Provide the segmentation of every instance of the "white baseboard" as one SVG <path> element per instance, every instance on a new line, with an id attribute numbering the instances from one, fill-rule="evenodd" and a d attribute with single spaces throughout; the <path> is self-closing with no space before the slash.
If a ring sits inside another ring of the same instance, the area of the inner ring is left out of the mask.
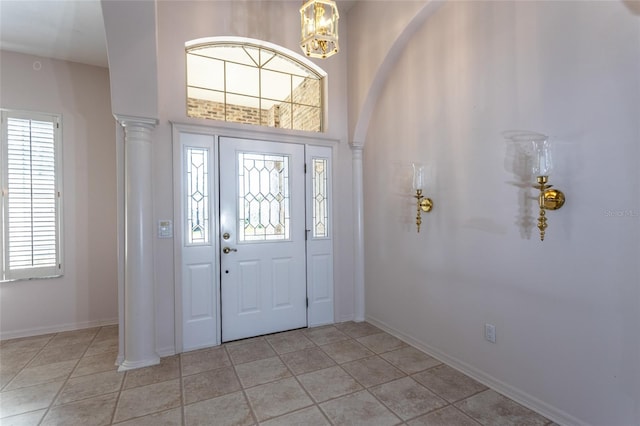
<path id="1" fill-rule="evenodd" d="M 157 353 L 161 358 L 164 357 L 176 355 L 176 351 L 174 346 L 169 346 L 171 347 L 157 348 L 156 351 Z"/>
<path id="2" fill-rule="evenodd" d="M 349 316 L 345 316 L 339 317 L 335 323 L 339 323 L 351 321 L 354 321 L 354 316 L 352 315 L 347 315 Z"/>
<path id="3" fill-rule="evenodd" d="M 49 325 L 41 327 L 37 327 L 26 329 L 0 332 L 0 340 L 3 340 L 41 335 L 61 332 L 78 330 L 83 329 L 118 324 L 118 318 L 113 318 L 111 319 L 107 319 L 72 323 L 53 325 Z"/>
<path id="4" fill-rule="evenodd" d="M 509 398 L 530 409 L 544 416 L 560 425 L 569 426 L 590 426 L 590 425 L 555 407 L 501 381 L 466 363 L 448 355 L 392 327 L 385 323 L 367 315 L 366 321 L 444 363 L 455 369 L 456 369 Z"/>

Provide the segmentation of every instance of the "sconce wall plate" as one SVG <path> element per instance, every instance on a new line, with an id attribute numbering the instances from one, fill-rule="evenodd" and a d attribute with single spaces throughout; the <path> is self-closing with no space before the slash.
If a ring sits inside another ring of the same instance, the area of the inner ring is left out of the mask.
<path id="1" fill-rule="evenodd" d="M 565 197 L 563 192 L 559 190 L 555 189 L 547 189 L 543 191 L 541 203 L 546 210 L 556 210 L 560 208 L 564 205 L 565 201 Z"/>
<path id="2" fill-rule="evenodd" d="M 431 211 L 433 207 L 433 203 L 431 199 L 426 197 L 424 197 L 420 202 L 420 207 L 423 212 L 429 212 Z"/>

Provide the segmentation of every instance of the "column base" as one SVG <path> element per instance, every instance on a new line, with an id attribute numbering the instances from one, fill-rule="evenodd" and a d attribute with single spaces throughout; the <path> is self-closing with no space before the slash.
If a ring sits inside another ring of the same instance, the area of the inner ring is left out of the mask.
<path id="1" fill-rule="evenodd" d="M 125 360 L 119 365 L 118 372 L 120 372 L 151 366 L 160 364 L 160 357 L 155 357 L 149 359 L 138 361 L 133 362 Z"/>

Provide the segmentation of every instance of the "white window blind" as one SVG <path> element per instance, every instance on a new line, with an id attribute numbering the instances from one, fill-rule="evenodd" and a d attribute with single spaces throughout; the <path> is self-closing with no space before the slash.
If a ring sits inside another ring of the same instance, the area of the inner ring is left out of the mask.
<path id="1" fill-rule="evenodd" d="M 33 278 L 61 275 L 62 271 L 60 235 L 60 175 L 59 163 L 60 149 L 59 145 L 60 125 L 59 116 L 8 111 L 2 112 L 3 217 L 3 280 Z"/>

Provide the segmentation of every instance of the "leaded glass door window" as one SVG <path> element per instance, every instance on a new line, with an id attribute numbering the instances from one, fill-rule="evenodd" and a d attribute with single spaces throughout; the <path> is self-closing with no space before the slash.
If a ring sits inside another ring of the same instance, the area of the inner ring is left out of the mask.
<path id="1" fill-rule="evenodd" d="M 312 214 L 312 229 L 314 238 L 323 238 L 328 236 L 328 189 L 327 185 L 328 181 L 328 160 L 325 158 L 312 158 L 312 201 L 313 205 Z"/>
<path id="2" fill-rule="evenodd" d="M 238 157 L 238 220 L 239 242 L 252 241 L 287 240 L 290 236 L 290 225 L 289 156 L 239 152 Z"/>
<path id="3" fill-rule="evenodd" d="M 210 228 L 209 195 L 209 166 L 208 162 L 209 150 L 205 148 L 193 147 L 185 147 L 185 153 L 186 165 L 185 169 L 186 173 L 186 189 L 185 193 L 186 199 L 186 228 L 187 244 L 193 245 L 209 243 Z"/>

